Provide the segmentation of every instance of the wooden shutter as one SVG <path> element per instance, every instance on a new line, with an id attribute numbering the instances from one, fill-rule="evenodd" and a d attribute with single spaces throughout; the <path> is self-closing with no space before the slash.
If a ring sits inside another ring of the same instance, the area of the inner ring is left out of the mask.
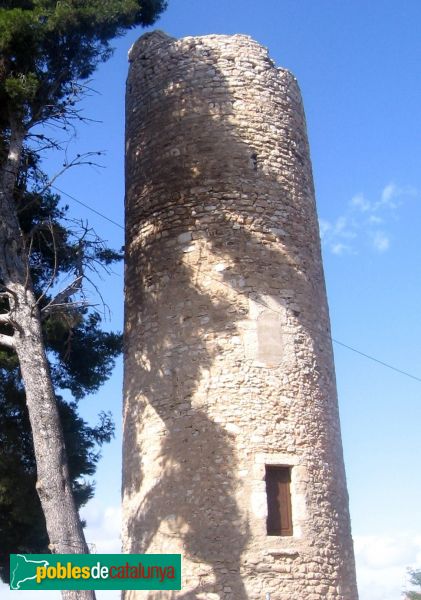
<path id="1" fill-rule="evenodd" d="M 268 510 L 267 527 L 267 535 L 289 536 L 293 535 L 290 486 L 291 476 L 291 467 L 266 465 L 266 486 Z"/>

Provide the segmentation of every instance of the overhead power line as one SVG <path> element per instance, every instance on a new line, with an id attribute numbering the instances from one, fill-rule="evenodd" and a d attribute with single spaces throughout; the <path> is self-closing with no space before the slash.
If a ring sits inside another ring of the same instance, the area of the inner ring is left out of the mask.
<path id="1" fill-rule="evenodd" d="M 53 185 L 51 187 L 53 188 L 61 194 L 65 195 L 65 196 L 79 204 L 83 206 L 95 214 L 103 218 L 114 225 L 124 230 L 124 227 L 120 224 L 90 206 L 64 191 L 60 189 L 57 186 Z"/>
<path id="2" fill-rule="evenodd" d="M 394 366 L 379 359 L 350 346 L 332 337 L 332 341 L 337 344 L 358 354 L 368 359 L 377 363 L 394 371 L 419 382 L 421 382 L 421 378 L 410 373 L 406 371 L 400 369 Z"/>
<path id="3" fill-rule="evenodd" d="M 365 358 L 383 366 L 400 374 L 421 383 L 421 378 L 407 371 L 405 371 L 356 348 L 338 340 L 328 335 L 328 336 L 332 342 L 349 350 Z M 79 204 L 83 206 L 95 214 L 101 217 L 119 228 L 124 230 L 124 226 L 108 217 L 104 214 L 60 189 L 55 186 L 51 186 L 60 193 Z M 255 300 L 255 302 L 276 313 L 281 313 L 273 308 L 268 306 L 262 302 Z M 210 276 L 211 275 L 205 275 L 220 284 L 229 287 L 228 284 Z M 318 335 L 325 335 L 318 331 Z M 191 264 L 190 267 L 196 270 Z M 246 294 L 240 291 L 239 293 Z"/>

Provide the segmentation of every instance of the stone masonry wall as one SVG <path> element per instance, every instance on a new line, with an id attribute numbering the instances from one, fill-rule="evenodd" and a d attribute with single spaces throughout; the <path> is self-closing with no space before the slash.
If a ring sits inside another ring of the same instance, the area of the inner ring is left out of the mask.
<path id="1" fill-rule="evenodd" d="M 127 88 L 126 197 L 127 202 L 123 521 L 124 552 L 180 552 L 183 556 L 183 589 L 179 592 L 125 592 L 124 599 L 259 600 L 269 591 L 271 600 L 357 600 L 354 563 L 327 308 L 305 119 L 298 85 L 289 71 L 275 66 L 264 48 L 246 36 L 209 36 L 176 40 L 158 31 L 144 36 L 132 47 Z M 293 536 L 267 536 L 265 465 L 291 466 Z"/>

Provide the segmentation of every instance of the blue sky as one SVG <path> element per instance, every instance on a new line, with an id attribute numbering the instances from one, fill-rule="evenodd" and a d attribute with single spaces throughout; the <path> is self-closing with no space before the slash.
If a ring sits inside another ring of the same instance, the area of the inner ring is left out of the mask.
<path id="1" fill-rule="evenodd" d="M 252 1 L 169 0 L 169 8 L 156 26 L 176 37 L 214 33 L 247 33 L 267 47 L 276 63 L 294 71 L 303 93 L 313 165 L 333 337 L 338 340 L 421 378 L 420 325 L 421 285 L 420 243 L 421 203 L 421 38 L 419 31 L 421 4 L 418 0 L 373 0 L 369 2 L 358 0 L 272 0 Z M 361 600 L 397 600 L 406 581 L 405 567 L 421 563 L 420 458 L 421 382 L 392 371 L 334 343 L 346 467 Z M 127 50 L 141 32 L 137 30 L 117 42 L 114 57 L 99 69 L 91 85 L 98 91 L 84 102 L 85 114 L 101 122 L 82 127 L 69 149 L 69 155 L 86 150 L 105 150 L 104 169 L 81 168 L 64 174 L 56 186 L 123 225 L 124 84 L 127 72 Z M 106 449 L 97 476 L 97 496 L 85 510 L 89 525 L 88 535 L 99 551 L 118 549 L 118 510 L 120 495 L 120 436 Z M 121 363 L 110 382 L 93 398 L 82 401 L 82 413 L 89 419 L 104 407 L 111 408 L 119 425 L 121 406 Z M 122 268 L 115 268 L 115 274 L 102 282 L 102 290 L 113 313 L 107 327 L 121 330 L 123 313 Z M 123 231 L 63 196 L 75 216 L 83 216 L 114 248 L 123 245 Z M 51 157 L 45 164 L 52 175 L 63 159 Z M 113 592 L 98 594 L 99 600 L 118 597 Z"/>

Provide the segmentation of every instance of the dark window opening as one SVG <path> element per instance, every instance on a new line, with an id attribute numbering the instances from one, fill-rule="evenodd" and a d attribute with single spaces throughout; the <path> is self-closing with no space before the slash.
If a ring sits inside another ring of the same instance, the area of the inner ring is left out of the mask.
<path id="1" fill-rule="evenodd" d="M 293 534 L 290 486 L 291 478 L 291 467 L 281 466 L 266 465 L 266 488 L 268 509 L 267 526 L 267 535 L 286 536 L 292 536 Z"/>
<path id="2" fill-rule="evenodd" d="M 250 155 L 250 159 L 251 165 L 253 170 L 257 170 L 257 154 L 258 153 L 254 152 Z"/>

